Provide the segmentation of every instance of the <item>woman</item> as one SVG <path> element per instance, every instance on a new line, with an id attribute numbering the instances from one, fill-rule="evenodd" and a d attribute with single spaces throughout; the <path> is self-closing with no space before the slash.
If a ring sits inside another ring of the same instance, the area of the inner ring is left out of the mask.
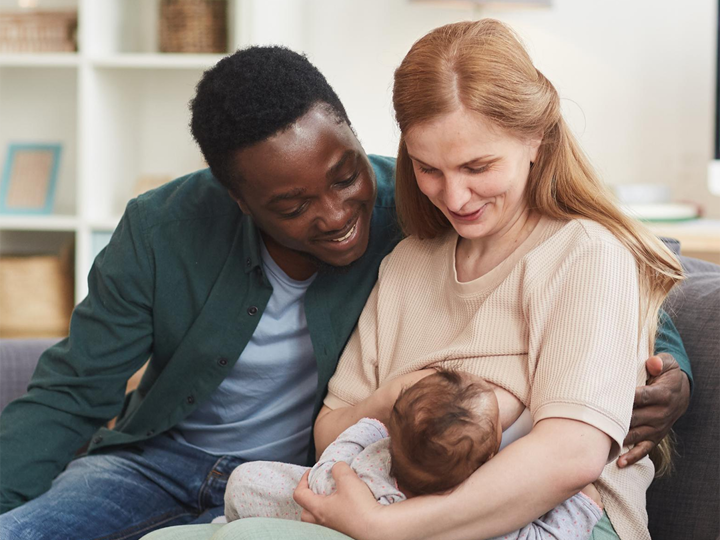
<path id="1" fill-rule="evenodd" d="M 387 381 L 426 366 L 473 358 L 474 373 L 514 393 L 528 408 L 534 420 L 531 432 L 494 457 L 451 494 L 415 499 L 381 509 L 341 464 L 335 467 L 340 495 L 322 499 L 300 485 L 296 494 L 307 521 L 324 524 L 357 538 L 487 538 L 520 528 L 592 482 L 599 488 L 607 514 L 596 528 L 593 538 L 648 539 L 645 492 L 653 477 L 654 467 L 648 458 L 621 470 L 615 463 L 629 425 L 635 385 L 645 383 L 644 365 L 657 327 L 658 309 L 669 291 L 682 277 L 679 262 L 659 241 L 616 208 L 562 119 L 557 91 L 534 66 L 516 36 L 501 22 L 486 20 L 448 25 L 431 32 L 414 45 L 396 72 L 393 99 L 401 136 L 397 168 L 397 204 L 405 232 L 409 235 L 382 264 L 379 280 L 338 366 L 314 432 L 320 452 L 342 431 L 362 416 L 383 417 L 394 391 Z"/>

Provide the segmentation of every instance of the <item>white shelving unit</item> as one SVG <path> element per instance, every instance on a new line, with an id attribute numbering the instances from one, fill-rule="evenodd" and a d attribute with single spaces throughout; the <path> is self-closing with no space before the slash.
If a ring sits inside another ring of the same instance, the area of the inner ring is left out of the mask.
<path id="1" fill-rule="evenodd" d="M 157 53 L 159 0 L 40 0 L 39 7 L 50 9 L 76 9 L 78 13 L 78 53 L 0 54 L 0 154 L 4 163 L 7 144 L 13 142 L 50 142 L 63 144 L 53 214 L 45 216 L 0 216 L 0 253 L 54 253 L 64 243 L 74 241 L 76 250 L 75 298 L 79 302 L 87 293 L 86 278 L 95 255 L 107 242 L 133 192 L 137 179 L 144 175 L 180 176 L 204 166 L 201 155 L 190 135 L 188 103 L 203 71 L 217 62 L 222 55 L 169 54 Z M 293 0 L 228 0 L 229 51 L 253 42 L 262 42 L 263 28 L 272 26 L 268 19 L 282 3 L 291 11 Z M 0 0 L 0 9 L 17 8 L 17 1 Z"/>

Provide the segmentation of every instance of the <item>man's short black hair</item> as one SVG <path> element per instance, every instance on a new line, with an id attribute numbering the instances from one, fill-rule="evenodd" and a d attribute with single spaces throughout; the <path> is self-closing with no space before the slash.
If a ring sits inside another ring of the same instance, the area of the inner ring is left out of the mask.
<path id="1" fill-rule="evenodd" d="M 342 122 L 350 123 L 345 110 L 337 95 L 322 74 L 305 56 L 280 46 L 251 46 L 224 58 L 204 73 L 196 88 L 196 95 L 190 104 L 191 114 L 191 131 L 214 175 L 225 187 L 234 192 L 240 179 L 233 168 L 231 159 L 234 152 L 266 139 L 290 126 L 317 104 L 324 104 Z"/>

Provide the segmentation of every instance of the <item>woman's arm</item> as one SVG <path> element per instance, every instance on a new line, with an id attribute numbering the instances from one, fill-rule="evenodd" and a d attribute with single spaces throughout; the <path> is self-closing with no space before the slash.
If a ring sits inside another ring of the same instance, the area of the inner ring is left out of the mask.
<path id="1" fill-rule="evenodd" d="M 392 380 L 378 389 L 365 399 L 354 405 L 332 409 L 324 405 L 319 413 L 314 426 L 314 437 L 316 448 L 317 459 L 329 445 L 345 430 L 363 418 L 375 418 L 387 425 L 393 405 L 403 389 L 411 386 L 421 379 L 436 372 L 432 369 L 426 369 L 403 375 Z"/>
<path id="2" fill-rule="evenodd" d="M 611 446 L 611 439 L 598 429 L 578 421 L 556 418 L 548 418 L 537 423 L 530 434 L 509 446 L 475 472 L 469 479 L 448 495 L 424 496 L 386 507 L 377 504 L 367 488 L 350 469 L 339 464 L 333 470 L 338 488 L 336 493 L 329 497 L 317 496 L 308 489 L 306 480 L 301 483 L 295 493 L 295 499 L 305 510 L 303 520 L 328 526 L 359 540 L 392 538 L 405 539 L 474 540 L 501 535 L 520 528 L 576 493 L 599 477 L 605 465 Z"/>

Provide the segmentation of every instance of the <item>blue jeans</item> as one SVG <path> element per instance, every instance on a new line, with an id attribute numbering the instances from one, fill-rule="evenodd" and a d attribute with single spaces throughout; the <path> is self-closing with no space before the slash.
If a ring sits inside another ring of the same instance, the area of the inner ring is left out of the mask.
<path id="1" fill-rule="evenodd" d="M 17 508 L 0 516 L 0 540 L 82 539 L 127 540 L 140 538 L 151 531 L 168 526 L 196 523 L 206 523 L 222 513 L 225 488 L 230 472 L 243 461 L 235 457 L 211 455 L 177 442 L 169 435 L 160 435 L 148 441 L 132 446 L 83 457 L 71 462 L 63 473 L 56 478 L 48 492 Z"/>

